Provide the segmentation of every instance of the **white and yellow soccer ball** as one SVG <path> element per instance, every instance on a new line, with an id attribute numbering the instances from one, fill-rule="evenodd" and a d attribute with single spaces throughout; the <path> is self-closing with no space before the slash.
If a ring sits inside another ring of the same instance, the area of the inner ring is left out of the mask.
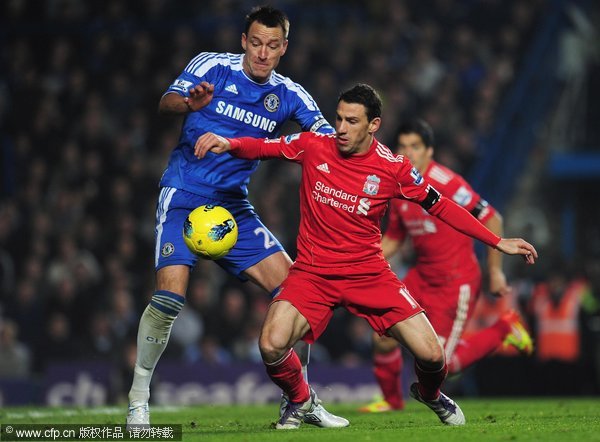
<path id="1" fill-rule="evenodd" d="M 192 211 L 184 222 L 183 231 L 184 242 L 193 253 L 201 257 L 213 260 L 223 258 L 235 246 L 238 236 L 238 227 L 233 216 L 228 210 L 221 206 L 211 205 L 204 205 L 198 207 Z"/>

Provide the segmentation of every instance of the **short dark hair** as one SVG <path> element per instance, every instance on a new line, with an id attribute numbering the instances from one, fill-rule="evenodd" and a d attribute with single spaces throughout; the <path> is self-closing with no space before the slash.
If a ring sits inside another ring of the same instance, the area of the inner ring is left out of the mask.
<path id="1" fill-rule="evenodd" d="M 355 103 L 365 105 L 368 121 L 372 121 L 374 118 L 381 117 L 382 105 L 382 101 L 379 95 L 375 89 L 368 85 L 363 83 L 359 83 L 353 87 L 341 93 L 337 102 L 343 101 L 347 103 Z"/>
<path id="2" fill-rule="evenodd" d="M 247 36 L 250 26 L 255 22 L 260 23 L 267 27 L 271 28 L 279 26 L 283 30 L 284 38 L 287 39 L 289 32 L 289 20 L 286 14 L 280 10 L 268 5 L 264 5 L 260 6 L 257 6 L 252 9 L 245 18 L 245 33 Z"/>
<path id="3" fill-rule="evenodd" d="M 434 147 L 435 139 L 433 130 L 429 124 L 425 121 L 421 119 L 414 119 L 403 123 L 399 126 L 396 132 L 396 142 L 400 135 L 405 135 L 409 134 L 414 133 L 418 134 L 421 138 L 426 147 Z"/>

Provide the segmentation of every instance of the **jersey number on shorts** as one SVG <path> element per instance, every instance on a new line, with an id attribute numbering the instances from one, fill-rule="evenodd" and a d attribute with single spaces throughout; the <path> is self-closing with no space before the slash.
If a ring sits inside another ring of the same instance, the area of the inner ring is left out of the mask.
<path id="1" fill-rule="evenodd" d="M 254 234 L 258 237 L 261 233 L 264 237 L 264 248 L 267 249 L 275 245 L 275 242 L 271 237 L 267 229 L 263 227 L 259 227 L 254 230 Z"/>

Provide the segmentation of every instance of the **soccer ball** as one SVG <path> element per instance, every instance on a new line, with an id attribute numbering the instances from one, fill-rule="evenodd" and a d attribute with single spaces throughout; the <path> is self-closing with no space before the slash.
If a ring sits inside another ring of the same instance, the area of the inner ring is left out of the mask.
<path id="1" fill-rule="evenodd" d="M 238 233 L 238 228 L 233 216 L 228 210 L 223 207 L 214 205 L 204 205 L 196 208 L 190 213 L 184 223 L 183 230 L 183 235 L 184 241 L 189 249 L 195 254 L 201 257 L 213 260 L 219 259 L 225 256 L 233 248 L 237 241 Z"/>

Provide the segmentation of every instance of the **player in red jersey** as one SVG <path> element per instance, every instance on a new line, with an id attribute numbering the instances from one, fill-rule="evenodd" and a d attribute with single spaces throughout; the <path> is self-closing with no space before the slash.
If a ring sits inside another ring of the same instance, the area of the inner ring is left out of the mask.
<path id="1" fill-rule="evenodd" d="M 292 347 L 299 339 L 313 343 L 324 331 L 336 307 L 342 306 L 357 316 L 365 318 L 378 334 L 392 336 L 414 354 L 418 382 L 412 385 L 411 394 L 434 411 L 443 423 L 460 426 L 466 422 L 457 404 L 439 390 L 447 373 L 443 349 L 423 310 L 390 268 L 381 251 L 380 221 L 392 197 L 418 202 L 424 209 L 465 233 L 505 253 L 522 255 L 529 264 L 538 256 L 533 246 L 521 239 L 503 239 L 490 232 L 464 209 L 435 190 L 403 156 L 396 156 L 373 137 L 381 123 L 381 99 L 369 85 L 360 84 L 341 94 L 336 107 L 336 135 L 320 135 L 306 132 L 270 140 L 249 138 L 228 139 L 209 133 L 202 135 L 196 143 L 195 153 L 200 159 L 210 150 L 216 153 L 230 152 L 240 158 L 280 158 L 299 163 L 303 167 L 300 189 L 301 211 L 297 258 L 279 293 L 270 305 L 261 333 L 259 344 L 268 375 L 289 397 L 290 403 L 275 427 L 282 429 L 298 429 L 304 415 L 314 407 L 314 393 L 302 376 L 299 360 Z"/>
<path id="2" fill-rule="evenodd" d="M 533 347 L 531 339 L 515 312 L 507 312 L 494 325 L 462 339 L 466 323 L 472 314 L 481 289 L 481 272 L 472 239 L 458 232 L 437 218 L 422 210 L 422 206 L 406 201 L 394 200 L 391 205 L 388 228 L 382 240 L 382 247 L 385 258 L 389 258 L 398 252 L 404 240 L 410 236 L 417 261 L 403 280 L 412 295 L 424 309 L 445 350 L 449 374 L 457 373 L 496 350 L 505 340 L 525 353 L 531 354 Z M 501 236 L 503 231 L 502 218 L 496 210 L 478 195 L 460 175 L 433 160 L 434 132 L 424 120 L 413 120 L 402 125 L 397 132 L 398 153 L 407 157 L 424 178 L 444 196 L 461 205 L 494 233 Z M 364 406 L 359 410 L 365 412 L 378 412 L 404 408 L 401 379 L 402 359 L 401 351 L 395 340 L 373 334 L 374 360 L 374 373 L 383 394 L 383 399 Z M 491 246 L 488 251 L 487 262 L 490 292 L 503 297 L 510 292 L 502 267 L 502 254 Z"/>

